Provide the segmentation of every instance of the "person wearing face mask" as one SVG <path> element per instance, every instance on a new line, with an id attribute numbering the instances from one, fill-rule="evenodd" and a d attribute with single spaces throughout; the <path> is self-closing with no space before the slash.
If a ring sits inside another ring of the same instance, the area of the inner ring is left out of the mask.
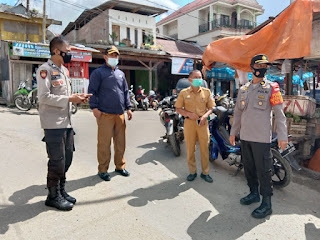
<path id="1" fill-rule="evenodd" d="M 195 147 L 198 139 L 201 155 L 201 163 L 202 169 L 201 178 L 212 184 L 213 180 L 209 174 L 209 131 L 207 118 L 212 112 L 215 102 L 211 96 L 211 92 L 209 89 L 201 87 L 202 81 L 203 81 L 201 73 L 199 70 L 194 70 L 189 73 L 188 81 L 192 84 L 189 88 L 183 89 L 179 94 L 175 104 L 176 112 L 185 117 L 184 130 L 184 134 L 187 150 L 187 159 L 189 170 L 189 174 L 187 177 L 187 181 L 192 181 L 196 178 L 197 174 L 195 155 Z"/>
<path id="2" fill-rule="evenodd" d="M 62 65 L 70 62 L 71 56 L 68 43 L 61 37 L 56 37 L 51 40 L 49 48 L 50 48 L 51 57 L 47 62 L 40 66 L 36 73 L 36 77 L 38 86 L 39 108 L 39 113 L 41 125 L 44 130 L 44 136 L 43 140 L 46 144 L 46 147 L 49 160 L 48 164 L 47 185 L 49 193 L 44 205 L 54 207 L 60 210 L 71 210 L 76 201 L 76 199 L 65 192 L 66 174 L 72 162 L 74 147 L 74 133 L 71 121 L 71 103 L 83 103 L 87 102 L 90 95 L 84 94 L 71 94 L 71 82 L 67 68 Z"/>
<path id="3" fill-rule="evenodd" d="M 127 110 L 128 120 L 132 120 L 132 113 L 127 82 L 124 74 L 117 66 L 119 61 L 117 56 L 121 55 L 115 45 L 106 49 L 104 57 L 106 63 L 91 73 L 88 92 L 93 94 L 89 103 L 97 122 L 98 128 L 98 142 L 97 147 L 98 169 L 98 174 L 101 179 L 105 181 L 110 181 L 111 178 L 108 172 L 111 158 L 110 146 L 112 137 L 114 144 L 114 154 L 115 172 L 126 177 L 130 175 L 128 171 L 125 168 L 125 161 L 124 157 L 126 136 L 125 134 L 126 126 L 124 112 Z"/>
<path id="4" fill-rule="evenodd" d="M 240 132 L 241 147 L 241 151 L 245 174 L 250 191 L 250 194 L 240 200 L 241 205 L 249 205 L 256 202 L 260 202 L 260 195 L 262 195 L 262 202 L 260 206 L 253 211 L 251 215 L 256 218 L 264 218 L 272 213 L 271 198 L 273 191 L 272 181 L 271 177 L 272 157 L 270 146 L 272 134 L 272 109 L 274 113 L 279 146 L 283 151 L 287 145 L 288 141 L 286 122 L 286 118 L 284 114 L 282 105 L 283 101 L 278 84 L 269 81 L 264 78 L 270 64 L 267 55 L 260 54 L 253 57 L 251 61 L 251 68 L 253 75 L 253 80 L 240 88 L 238 94 L 230 136 L 230 143 L 235 146 L 235 138 Z M 260 184 L 260 194 L 259 193 L 259 182 Z"/>

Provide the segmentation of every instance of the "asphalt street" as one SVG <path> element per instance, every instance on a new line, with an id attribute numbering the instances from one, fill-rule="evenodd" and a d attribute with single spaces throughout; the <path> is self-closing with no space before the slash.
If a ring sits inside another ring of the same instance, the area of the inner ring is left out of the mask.
<path id="1" fill-rule="evenodd" d="M 248 193 L 243 172 L 234 177 L 235 168 L 220 160 L 210 165 L 210 174 L 214 180 L 212 184 L 204 182 L 199 176 L 194 182 L 186 182 L 188 172 L 185 145 L 182 145 L 182 155 L 175 158 L 170 148 L 160 137 L 164 135 L 165 129 L 160 123 L 157 112 L 151 110 L 134 112 L 133 120 L 127 123 L 127 146 L 125 156 L 127 164 L 126 168 L 132 175 L 127 178 L 116 174 L 112 162 L 109 171 L 112 177 L 111 182 L 103 182 L 97 175 L 96 145 L 97 141 L 97 126 L 91 110 L 79 110 L 73 117 L 73 125 L 76 133 L 75 140 L 76 150 L 73 163 L 67 175 L 67 182 L 66 190 L 78 200 L 72 211 L 62 212 L 45 206 L 44 202 L 47 194 L 46 186 L 47 160 L 45 145 L 41 140 L 43 136 L 37 111 L 33 110 L 26 113 L 0 106 L 0 177 L 0 239 L 69 239 L 143 239 L 167 240 L 171 239 L 182 240 L 276 239 L 320 240 L 320 182 L 303 177 L 294 172 L 293 182 L 285 189 L 275 189 L 273 200 L 273 214 L 265 219 L 259 220 L 253 218 L 249 215 L 259 204 L 240 206 L 239 199 Z M 198 174 L 201 173 L 200 161 L 198 162 Z M 199 159 L 201 153 L 197 151 L 195 156 Z"/>

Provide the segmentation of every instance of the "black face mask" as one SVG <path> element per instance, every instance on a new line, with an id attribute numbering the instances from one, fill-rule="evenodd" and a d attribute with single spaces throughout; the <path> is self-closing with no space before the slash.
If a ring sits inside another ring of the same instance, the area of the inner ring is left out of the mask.
<path id="1" fill-rule="evenodd" d="M 254 76 L 256 76 L 258 78 L 263 78 L 265 75 L 268 69 L 266 68 L 257 69 L 255 68 L 251 68 L 255 71 L 253 72 Z"/>
<path id="2" fill-rule="evenodd" d="M 63 59 L 64 63 L 66 64 L 71 62 L 72 55 L 70 53 L 66 52 L 60 50 L 60 55 Z"/>

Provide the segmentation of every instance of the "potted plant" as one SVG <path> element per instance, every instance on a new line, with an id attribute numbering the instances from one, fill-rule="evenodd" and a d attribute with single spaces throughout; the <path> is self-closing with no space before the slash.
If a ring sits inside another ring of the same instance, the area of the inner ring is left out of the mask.
<path id="1" fill-rule="evenodd" d="M 110 38 L 112 39 L 112 43 L 118 45 L 119 43 L 120 42 L 116 41 L 118 38 L 117 34 L 114 32 L 111 33 L 113 34 L 109 34 Z"/>

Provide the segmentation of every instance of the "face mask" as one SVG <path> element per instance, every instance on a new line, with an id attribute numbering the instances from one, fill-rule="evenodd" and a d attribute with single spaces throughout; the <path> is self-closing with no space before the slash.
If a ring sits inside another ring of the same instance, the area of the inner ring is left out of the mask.
<path id="1" fill-rule="evenodd" d="M 200 87 L 201 85 L 203 80 L 201 79 L 193 79 L 192 81 L 192 85 L 195 87 Z"/>
<path id="2" fill-rule="evenodd" d="M 116 67 L 118 65 L 119 61 L 117 58 L 108 58 L 108 65 L 110 65 L 112 67 Z"/>
<path id="3" fill-rule="evenodd" d="M 66 52 L 60 50 L 60 55 L 63 59 L 64 63 L 66 64 L 71 62 L 72 55 L 70 53 Z"/>
<path id="4" fill-rule="evenodd" d="M 265 75 L 268 69 L 267 68 L 263 68 L 259 69 L 253 68 L 254 72 L 252 73 L 258 78 L 263 78 Z"/>
<path id="5" fill-rule="evenodd" d="M 31 75 L 34 77 L 36 77 L 36 74 Z"/>

